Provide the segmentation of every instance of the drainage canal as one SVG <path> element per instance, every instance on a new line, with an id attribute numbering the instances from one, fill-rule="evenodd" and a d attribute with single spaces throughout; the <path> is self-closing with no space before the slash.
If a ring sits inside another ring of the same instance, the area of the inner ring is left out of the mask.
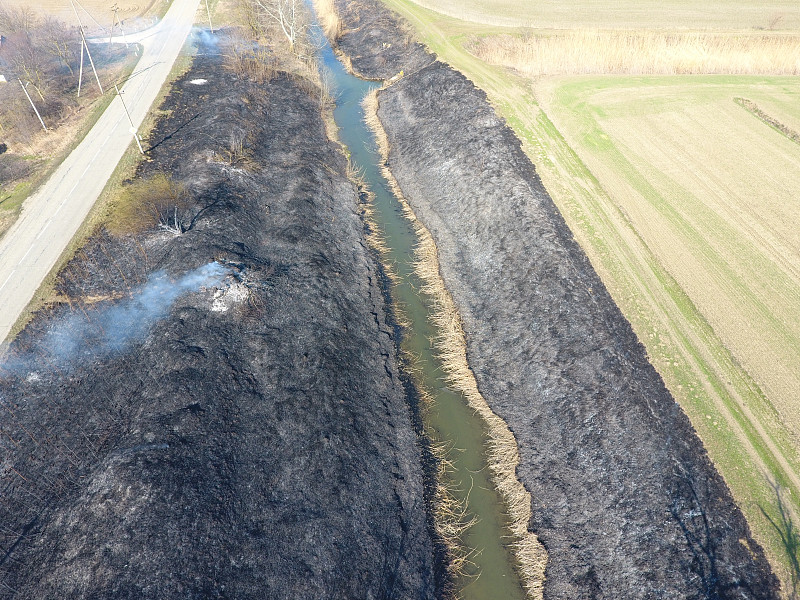
<path id="1" fill-rule="evenodd" d="M 391 191 L 378 166 L 381 160 L 373 134 L 365 123 L 361 100 L 378 84 L 359 79 L 349 74 L 336 57 L 329 44 L 321 40 L 324 75 L 332 86 L 336 104 L 334 115 L 340 138 L 350 151 L 352 162 L 361 172 L 374 197 L 374 225 L 386 246 L 385 258 L 388 267 L 395 276 L 391 291 L 392 302 L 404 321 L 402 345 L 405 353 L 414 358 L 413 381 L 427 400 L 423 415 L 425 431 L 434 444 L 447 449 L 447 458 L 452 466 L 445 474 L 442 482 L 466 510 L 463 520 L 474 522 L 460 536 L 464 547 L 471 550 L 461 574 L 456 577 L 457 596 L 465 600 L 484 600 L 489 598 L 524 599 L 525 594 L 513 566 L 508 523 L 501 497 L 492 484 L 486 463 L 484 422 L 468 406 L 462 395 L 449 389 L 445 383 L 445 374 L 431 342 L 437 334 L 430 320 L 431 300 L 421 290 L 423 283 L 414 271 L 414 248 L 418 239 L 411 222 L 404 215 L 402 207 Z"/>

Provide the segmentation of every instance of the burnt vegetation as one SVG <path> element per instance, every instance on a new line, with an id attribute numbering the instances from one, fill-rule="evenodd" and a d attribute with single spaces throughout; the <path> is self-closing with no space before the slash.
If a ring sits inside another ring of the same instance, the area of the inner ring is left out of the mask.
<path id="1" fill-rule="evenodd" d="M 355 71 L 375 78 L 403 70 L 406 75 L 379 93 L 378 115 L 389 139 L 388 165 L 405 197 L 437 243 L 440 274 L 462 317 L 468 358 L 481 394 L 515 434 L 521 458 L 515 473 L 532 495 L 531 517 L 526 526 L 537 535 L 549 554 L 542 593 L 546 599 L 639 598 L 778 599 L 779 584 L 722 478 L 718 475 L 689 421 L 647 359 L 646 353 L 570 232 L 512 131 L 497 117 L 482 91 L 447 65 L 420 57 L 420 47 L 407 41 L 406 32 L 378 0 L 338 0 L 343 31 L 338 46 L 351 55 Z"/>
<path id="2" fill-rule="evenodd" d="M 197 58 L 191 70 L 177 81 L 162 108 L 166 114 L 148 139 L 148 160 L 140 166 L 123 202 L 110 205 L 111 217 L 60 274 L 52 301 L 13 342 L 0 373 L 0 597 L 229 598 L 430 598 L 434 595 L 433 546 L 426 524 L 419 453 L 396 363 L 377 270 L 367 250 L 354 187 L 346 177 L 347 161 L 325 134 L 316 85 L 298 59 L 280 63 L 281 49 L 250 42 L 253 53 L 241 61 L 247 36 L 222 34 Z M 142 292 L 155 279 L 178 282 L 199 269 L 217 264 L 222 278 L 203 281 L 177 297 L 141 334 L 120 345 L 98 350 L 96 341 L 125 334 L 105 317 L 113 307 L 145 308 Z M 64 322 L 82 323 L 71 330 L 77 359 L 64 360 L 46 350 Z M 254 68 L 261 72 L 259 55 L 268 56 L 269 77 L 250 78 Z M 161 227 L 177 214 L 181 236 Z"/>

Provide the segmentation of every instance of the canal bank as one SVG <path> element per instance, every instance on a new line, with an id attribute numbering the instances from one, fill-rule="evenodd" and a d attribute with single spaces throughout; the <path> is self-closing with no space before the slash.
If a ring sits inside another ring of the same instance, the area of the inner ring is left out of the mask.
<path id="1" fill-rule="evenodd" d="M 444 331 L 456 321 L 445 322 L 442 303 L 443 286 L 436 285 L 437 269 L 420 263 L 421 254 L 430 253 L 430 238 L 381 172 L 384 158 L 374 132 L 366 124 L 367 119 L 374 123 L 374 108 L 365 113 L 364 100 L 373 97 L 379 84 L 354 77 L 338 60 L 328 43 L 321 50 L 323 70 L 331 83 L 336 105 L 334 112 L 339 138 L 348 150 L 350 161 L 369 193 L 367 224 L 373 231 L 379 256 L 390 276 L 387 281 L 396 319 L 400 324 L 400 350 L 406 373 L 415 388 L 422 431 L 432 452 L 435 465 L 428 502 L 437 536 L 447 549 L 445 560 L 449 573 L 443 591 L 465 599 L 505 598 L 522 600 L 527 594 L 518 574 L 515 548 L 526 541 L 526 525 L 530 512 L 530 498 L 513 475 L 513 462 L 509 473 L 524 501 L 516 503 L 528 512 L 520 531 L 512 527 L 516 518 L 496 484 L 500 461 L 490 459 L 489 455 L 501 448 L 516 455 L 516 445 L 510 432 L 491 412 L 475 390 L 472 397 L 454 375 L 454 358 L 445 354 L 442 342 L 452 343 Z M 425 277 L 424 265 L 430 270 Z"/>
<path id="2" fill-rule="evenodd" d="M 38 313 L 9 349 L 15 363 L 0 368 L 0 598 L 150 598 L 435 599 L 433 546 L 426 521 L 421 461 L 398 370 L 376 266 L 366 246 L 356 198 L 339 145 L 328 140 L 319 107 L 319 87 L 292 64 L 282 69 L 257 62 L 258 55 L 237 63 L 230 59 L 252 43 L 224 30 L 208 40 L 188 72 L 176 80 L 147 143 L 148 159 L 140 165 L 133 182 L 140 191 L 167 175 L 182 195 L 180 205 L 169 205 L 169 225 L 180 224 L 182 232 L 166 231 L 157 222 L 117 221 L 116 236 L 98 228 L 58 277 L 54 303 Z M 215 261 L 225 269 L 225 281 L 203 280 L 201 288 L 174 295 L 186 275 Z M 171 292 L 153 303 L 147 282 L 159 282 Z M 98 344 L 108 335 L 126 343 Z M 155 311 L 155 322 L 136 318 Z M 133 317 L 119 319 L 110 327 L 109 315 Z"/>
<path id="3" fill-rule="evenodd" d="M 715 470 L 684 413 L 674 401 L 544 189 L 515 136 L 495 114 L 482 92 L 449 66 L 422 59 L 407 29 L 376 0 L 337 1 L 343 24 L 338 46 L 351 57 L 355 72 L 370 77 L 386 77 L 403 71 L 405 76 L 379 94 L 379 118 L 387 134 L 389 153 L 387 164 L 406 200 L 431 234 L 440 258 L 439 272 L 462 319 L 468 358 L 482 396 L 515 433 L 521 455 L 517 474 L 532 494 L 530 528 L 547 548 L 549 558 L 543 592 L 545 598 L 648 597 L 776 598 L 777 582 L 723 480 Z"/>

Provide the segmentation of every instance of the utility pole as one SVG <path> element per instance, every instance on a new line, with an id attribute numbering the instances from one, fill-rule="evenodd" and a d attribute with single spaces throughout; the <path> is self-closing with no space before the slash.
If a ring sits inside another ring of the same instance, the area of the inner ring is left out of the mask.
<path id="1" fill-rule="evenodd" d="M 80 97 L 81 88 L 82 82 L 82 78 L 84 59 L 84 53 L 83 40 L 81 43 L 80 57 L 79 78 L 77 96 Z"/>
<path id="2" fill-rule="evenodd" d="M 210 33 L 214 34 L 213 26 L 212 24 L 210 10 L 208 0 L 205 0 L 207 11 L 209 21 Z"/>
<path id="3" fill-rule="evenodd" d="M 119 8 L 116 2 L 111 8 L 114 14 L 112 21 L 111 31 L 109 37 L 109 44 L 113 43 L 112 42 L 114 27 L 118 24 L 122 33 L 124 44 L 128 47 L 124 30 L 122 23 L 117 14 Z"/>
<path id="4" fill-rule="evenodd" d="M 83 65 L 83 54 L 84 48 L 89 58 L 96 80 L 101 96 L 104 92 L 94 65 L 84 33 L 84 29 L 73 0 L 70 0 L 74 12 L 79 24 L 79 29 L 81 37 L 81 65 L 79 75 L 78 98 L 80 95 Z"/>
<path id="5" fill-rule="evenodd" d="M 27 91 L 27 85 L 22 83 L 21 79 L 18 80 L 25 94 L 37 116 L 44 130 L 47 131 L 47 129 L 41 116 L 30 96 Z M 27 83 L 30 84 L 30 82 Z"/>
<path id="6" fill-rule="evenodd" d="M 94 74 L 96 79 L 97 84 L 101 94 L 101 96 L 104 92 L 94 65 L 85 36 L 84 32 L 81 26 L 80 31 L 82 42 L 82 54 L 81 58 L 83 58 L 83 49 L 85 48 L 86 53 L 89 58 L 90 63 Z"/>
<path id="7" fill-rule="evenodd" d="M 138 134 L 137 129 L 134 124 L 122 97 L 121 92 L 116 83 L 114 86 L 118 96 L 122 102 L 123 108 L 129 120 L 131 126 L 129 130 L 133 135 L 141 154 L 144 154 L 140 141 Z"/>

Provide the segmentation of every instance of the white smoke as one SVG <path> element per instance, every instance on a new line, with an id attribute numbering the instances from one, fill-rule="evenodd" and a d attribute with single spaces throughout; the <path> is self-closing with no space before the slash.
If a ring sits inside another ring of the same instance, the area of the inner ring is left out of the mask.
<path id="1" fill-rule="evenodd" d="M 162 271 L 152 274 L 144 285 L 133 292 L 130 298 L 86 312 L 75 312 L 54 322 L 43 337 L 29 350 L 15 356 L 13 350 L 0 366 L 0 375 L 3 371 L 20 374 L 32 371 L 36 374 L 49 367 L 68 368 L 81 362 L 124 350 L 133 342 L 144 338 L 156 322 L 166 316 L 174 302 L 181 294 L 203 288 L 220 286 L 228 270 L 215 261 L 187 273 L 177 280 L 173 280 Z"/>

